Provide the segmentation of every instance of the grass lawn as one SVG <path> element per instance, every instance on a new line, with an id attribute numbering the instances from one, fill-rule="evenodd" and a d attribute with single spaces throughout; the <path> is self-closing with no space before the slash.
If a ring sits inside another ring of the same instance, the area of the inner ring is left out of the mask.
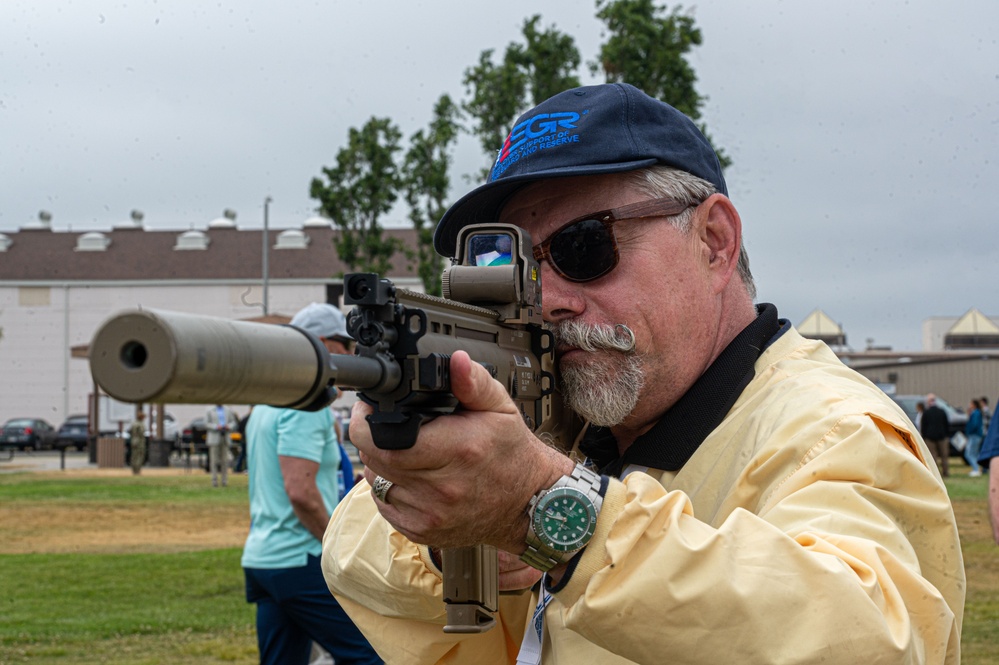
<path id="1" fill-rule="evenodd" d="M 23 663 L 78 665 L 88 663 L 135 664 L 257 663 L 253 607 L 244 601 L 242 573 L 239 562 L 248 513 L 245 476 L 231 477 L 229 489 L 211 489 L 204 473 L 181 475 L 104 476 L 57 473 L 0 475 L 0 606 L 0 665 Z M 962 664 L 973 665 L 999 664 L 999 549 L 992 541 L 986 506 L 987 479 L 958 476 L 946 480 L 961 533 L 968 581 Z"/>
<path id="2" fill-rule="evenodd" d="M 962 543 L 968 587 L 966 598 L 962 638 L 962 665 L 993 665 L 999 662 L 999 548 L 993 541 L 987 506 L 988 477 L 970 478 L 963 475 L 967 470 L 962 466 L 957 464 L 957 474 L 945 480 L 954 506 Z"/>
<path id="3" fill-rule="evenodd" d="M 88 663 L 140 664 L 257 663 L 253 606 L 245 602 L 240 556 L 248 519 L 246 476 L 230 478 L 230 488 L 211 489 L 207 475 L 101 475 L 68 473 L 0 475 L 0 574 L 0 664 L 29 663 L 83 664 Z"/>
<path id="4" fill-rule="evenodd" d="M 239 548 L 168 554 L 58 554 L 0 555 L 4 621 L 0 633 L 0 662 L 63 663 L 256 663 L 256 649 L 252 607 L 244 601 Z"/>

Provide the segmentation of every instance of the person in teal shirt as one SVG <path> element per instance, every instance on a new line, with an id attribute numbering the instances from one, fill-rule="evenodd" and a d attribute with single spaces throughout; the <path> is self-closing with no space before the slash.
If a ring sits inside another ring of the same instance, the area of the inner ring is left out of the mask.
<path id="1" fill-rule="evenodd" d="M 309 412 L 255 405 L 246 426 L 246 440 L 251 522 L 241 561 L 245 576 L 247 601 L 257 604 L 256 627 L 261 664 L 308 664 L 313 640 L 332 655 L 337 665 L 382 663 L 379 657 L 328 590 L 320 568 L 321 542 L 330 517 L 339 499 L 338 475 L 342 458 L 331 409 Z M 331 305 L 313 303 L 295 315 L 290 324 L 318 337 L 331 353 L 347 353 L 349 343 L 343 314 Z"/>

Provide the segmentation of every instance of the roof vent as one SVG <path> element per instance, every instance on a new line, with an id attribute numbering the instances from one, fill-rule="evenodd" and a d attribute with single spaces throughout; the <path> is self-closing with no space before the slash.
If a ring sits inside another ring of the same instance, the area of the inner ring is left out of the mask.
<path id="1" fill-rule="evenodd" d="M 204 232 L 195 230 L 185 232 L 177 237 L 176 243 L 173 249 L 178 251 L 189 250 L 206 250 L 210 240 Z"/>
<path id="2" fill-rule="evenodd" d="M 278 235 L 274 249 L 278 250 L 285 249 L 306 249 L 309 244 L 310 239 L 304 232 L 299 230 L 289 229 L 282 232 Z"/>
<path id="3" fill-rule="evenodd" d="M 130 214 L 130 221 L 121 223 L 121 224 L 115 226 L 116 229 L 143 229 L 143 222 L 144 214 L 141 210 L 133 209 Z"/>
<path id="4" fill-rule="evenodd" d="M 236 228 L 236 221 L 237 212 L 228 208 L 224 210 L 222 217 L 212 220 L 209 224 L 209 229 L 228 228 Z"/>
<path id="5" fill-rule="evenodd" d="M 331 218 L 320 216 L 314 216 L 307 219 L 303 222 L 303 228 L 332 228 L 333 224 Z"/>
<path id="6" fill-rule="evenodd" d="M 38 221 L 25 225 L 21 230 L 51 230 L 51 225 L 52 215 L 49 211 L 41 210 L 38 214 Z"/>
<path id="7" fill-rule="evenodd" d="M 0 252 L 5 252 L 10 247 L 12 243 L 12 239 L 8 236 L 4 234 L 0 233 Z"/>
<path id="8" fill-rule="evenodd" d="M 87 232 L 78 237 L 75 251 L 105 251 L 111 242 L 110 238 L 99 232 Z"/>

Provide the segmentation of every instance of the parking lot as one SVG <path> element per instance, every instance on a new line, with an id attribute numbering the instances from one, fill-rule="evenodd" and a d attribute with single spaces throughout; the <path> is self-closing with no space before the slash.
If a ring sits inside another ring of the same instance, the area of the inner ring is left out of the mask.
<path id="1" fill-rule="evenodd" d="M 63 469 L 99 469 L 98 464 L 90 461 L 90 454 L 87 450 L 79 451 L 71 450 L 14 451 L 12 459 L 8 450 L 0 451 L 0 473 L 6 473 L 30 471 L 55 471 Z M 205 467 L 205 453 L 189 455 L 179 450 L 171 453 L 165 463 L 157 465 L 146 464 L 142 469 L 173 467 L 187 470 Z"/>
<path id="2" fill-rule="evenodd" d="M 30 471 L 45 471 L 65 469 L 84 469 L 91 468 L 96 469 L 97 465 L 89 462 L 89 456 L 87 451 L 68 451 L 46 450 L 44 451 L 15 451 L 12 458 L 8 458 L 8 451 L 0 451 L 0 473 L 6 473 Z"/>

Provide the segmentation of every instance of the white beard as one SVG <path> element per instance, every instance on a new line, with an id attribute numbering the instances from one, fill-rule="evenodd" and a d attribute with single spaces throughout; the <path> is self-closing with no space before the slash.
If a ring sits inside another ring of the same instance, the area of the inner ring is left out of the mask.
<path id="1" fill-rule="evenodd" d="M 608 427 L 620 424 L 635 408 L 646 377 L 640 357 L 634 351 L 635 342 L 633 333 L 625 326 L 595 326 L 570 320 L 548 325 L 556 337 L 556 343 L 583 350 L 592 355 L 585 362 L 560 367 L 560 384 L 566 406 L 583 418 L 596 425 Z"/>
<path id="2" fill-rule="evenodd" d="M 560 377 L 563 396 L 567 406 L 581 417 L 598 426 L 612 427 L 621 423 L 636 407 L 644 380 L 644 372 L 638 358 L 632 355 L 619 359 L 613 356 L 594 358 L 584 365 L 563 368 Z"/>

